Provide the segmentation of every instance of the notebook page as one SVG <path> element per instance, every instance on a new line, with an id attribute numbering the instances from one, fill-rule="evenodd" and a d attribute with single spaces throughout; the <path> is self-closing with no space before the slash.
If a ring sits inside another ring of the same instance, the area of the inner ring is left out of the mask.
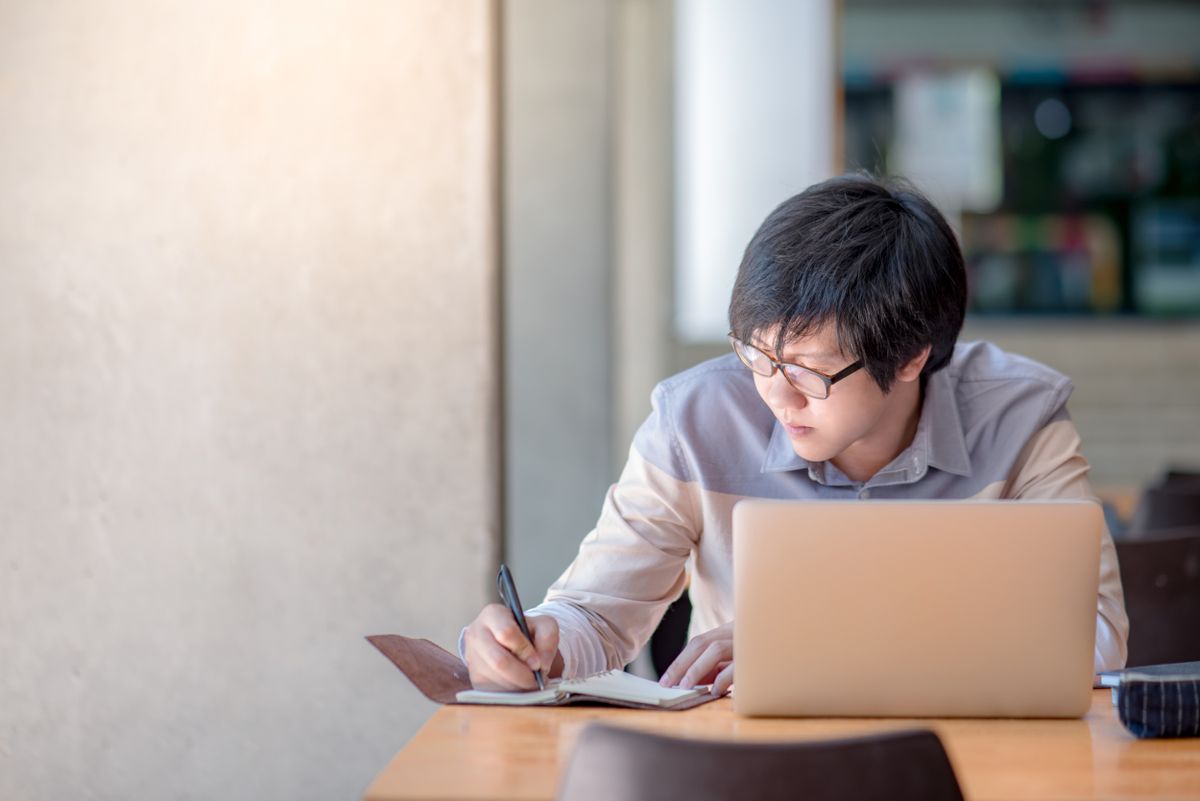
<path id="1" fill-rule="evenodd" d="M 630 702 L 669 706 L 674 703 L 707 692 L 707 687 L 687 689 L 665 687 L 654 681 L 648 680 L 620 670 L 614 670 L 581 679 L 563 681 L 558 687 L 565 691 Z"/>
<path id="2" fill-rule="evenodd" d="M 501 691 L 491 691 L 471 689 L 456 693 L 456 700 L 463 703 L 479 703 L 509 705 L 536 705 L 550 703 L 560 699 L 565 693 L 559 689 L 557 684 L 548 686 L 545 690 L 537 690 L 525 692 Z"/>

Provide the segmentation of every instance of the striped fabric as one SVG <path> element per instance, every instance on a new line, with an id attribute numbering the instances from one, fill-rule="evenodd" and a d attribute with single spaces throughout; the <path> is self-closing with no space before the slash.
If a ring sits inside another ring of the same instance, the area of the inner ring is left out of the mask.
<path id="1" fill-rule="evenodd" d="M 1125 678 L 1117 690 L 1118 715 L 1123 725 L 1138 738 L 1200 737 L 1200 679 L 1171 679 Z"/>
<path id="2" fill-rule="evenodd" d="M 958 344 L 951 364 L 929 377 L 917 431 L 912 444 L 867 482 L 853 482 L 830 463 L 809 463 L 795 453 L 784 430 L 758 395 L 750 372 L 731 354 L 702 363 L 661 383 L 652 394 L 652 413 L 639 430 L 619 481 L 608 490 L 598 523 L 581 544 L 577 557 L 550 589 L 544 602 L 528 614 L 551 614 L 559 621 L 566 676 L 584 676 L 630 663 L 652 633 L 669 603 L 688 588 L 693 606 L 691 636 L 732 620 L 731 517 L 733 504 L 744 498 L 835 499 L 1043 499 L 1092 497 L 1079 438 L 1065 405 L 1072 388 L 1068 378 L 1038 363 L 1004 352 L 989 343 Z M 1113 543 L 1106 531 L 1102 547 L 1094 663 L 1097 671 L 1123 666 L 1128 626 Z"/>

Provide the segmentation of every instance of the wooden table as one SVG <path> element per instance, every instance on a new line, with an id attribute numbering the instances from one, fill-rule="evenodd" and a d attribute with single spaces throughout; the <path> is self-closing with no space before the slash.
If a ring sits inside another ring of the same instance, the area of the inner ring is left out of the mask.
<path id="1" fill-rule="evenodd" d="M 1082 720 L 1038 720 L 752 719 L 735 716 L 729 698 L 683 712 L 653 712 L 594 707 L 530 708 L 451 706 L 442 707 L 379 775 L 365 795 L 369 801 L 428 799 L 552 799 L 573 743 L 583 726 L 594 720 L 686 737 L 755 740 L 835 738 L 913 727 L 930 728 L 940 734 L 967 799 L 1159 799 L 1200 800 L 1200 739 L 1136 740 L 1121 725 L 1114 713 L 1109 690 L 1096 690 L 1090 713 Z"/>

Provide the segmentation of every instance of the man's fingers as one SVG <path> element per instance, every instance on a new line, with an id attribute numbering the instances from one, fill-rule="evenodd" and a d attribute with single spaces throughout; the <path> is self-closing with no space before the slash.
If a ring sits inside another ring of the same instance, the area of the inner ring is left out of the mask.
<path id="1" fill-rule="evenodd" d="M 526 664 L 530 670 L 538 670 L 541 666 L 537 651 L 521 631 L 510 613 L 508 621 L 496 624 L 491 630 L 495 641 L 505 648 L 515 657 Z"/>
<path id="2" fill-rule="evenodd" d="M 667 669 L 659 681 L 660 685 L 667 687 L 681 687 L 685 686 L 683 682 L 695 667 L 697 662 L 713 645 L 709 638 L 702 636 L 693 638 L 684 648 Z"/>
<path id="3" fill-rule="evenodd" d="M 660 685 L 671 687 L 676 686 L 681 678 L 706 646 L 706 644 L 697 639 L 693 639 L 684 648 L 664 673 L 660 680 Z"/>
<path id="4" fill-rule="evenodd" d="M 557 648 L 559 636 L 558 622 L 552 617 L 544 615 L 531 615 L 526 618 L 527 624 L 538 648 L 549 647 Z"/>
<path id="5" fill-rule="evenodd" d="M 697 685 L 706 677 L 713 673 L 719 663 L 724 660 L 728 660 L 731 656 L 731 646 L 725 642 L 715 642 L 710 644 L 692 664 L 679 683 L 680 688 L 688 689 Z"/>
<path id="6" fill-rule="evenodd" d="M 733 683 L 734 677 L 734 671 L 733 662 L 729 662 L 717 676 L 712 685 L 710 691 L 713 696 L 720 697 L 728 692 Z"/>
<path id="7" fill-rule="evenodd" d="M 505 647 L 493 639 L 485 636 L 477 638 L 473 644 L 470 670 L 473 685 L 483 689 L 536 689 L 536 683 L 530 668 L 518 659 Z"/>
<path id="8" fill-rule="evenodd" d="M 541 669 L 549 671 L 553 666 L 559 643 L 559 630 L 557 622 L 552 616 L 528 616 L 527 621 L 539 658 Z"/>
<path id="9" fill-rule="evenodd" d="M 733 638 L 733 623 L 729 622 L 698 635 L 690 640 L 680 654 L 671 664 L 660 679 L 660 684 L 667 686 L 693 686 L 703 678 L 716 674 L 723 665 L 718 664 L 724 660 L 732 660 Z M 705 655 L 713 647 L 718 648 L 723 655 L 715 661 Z M 705 664 L 697 668 L 697 662 L 703 658 L 707 660 Z M 691 683 L 685 684 L 685 679 Z"/>
<path id="10" fill-rule="evenodd" d="M 521 632 L 508 608 L 498 604 L 492 604 L 484 608 L 473 624 L 467 629 L 466 644 L 469 671 L 474 686 L 490 689 L 527 689 L 535 686 L 530 660 L 537 664 L 536 653 Z"/>

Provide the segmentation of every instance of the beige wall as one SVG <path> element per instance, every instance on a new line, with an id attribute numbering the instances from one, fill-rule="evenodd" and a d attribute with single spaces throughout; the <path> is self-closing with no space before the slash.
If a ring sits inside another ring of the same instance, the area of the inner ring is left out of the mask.
<path id="1" fill-rule="evenodd" d="M 361 637 L 382 630 L 429 636 L 448 645 L 482 601 L 497 548 L 498 383 L 495 107 L 496 9 L 490 2 L 42 2 L 0 1 L 0 757 L 0 799 L 354 798 L 432 709 Z"/>
<path id="2" fill-rule="evenodd" d="M 505 558 L 514 571 L 521 599 L 532 607 L 575 556 L 580 540 L 594 525 L 605 490 L 618 474 L 608 451 L 613 414 L 608 388 L 612 385 L 611 208 L 611 52 L 614 9 L 610 0 L 507 0 L 503 5 L 503 207 L 506 533 Z"/>
<path id="3" fill-rule="evenodd" d="M 666 376 L 672 341 L 674 238 L 673 204 L 674 188 L 674 18 L 670 0 L 619 0 L 614 41 L 614 104 L 613 317 L 613 372 L 612 401 L 614 409 L 613 464 L 619 469 L 626 459 L 634 434 L 650 412 L 650 395 L 656 383 Z"/>

